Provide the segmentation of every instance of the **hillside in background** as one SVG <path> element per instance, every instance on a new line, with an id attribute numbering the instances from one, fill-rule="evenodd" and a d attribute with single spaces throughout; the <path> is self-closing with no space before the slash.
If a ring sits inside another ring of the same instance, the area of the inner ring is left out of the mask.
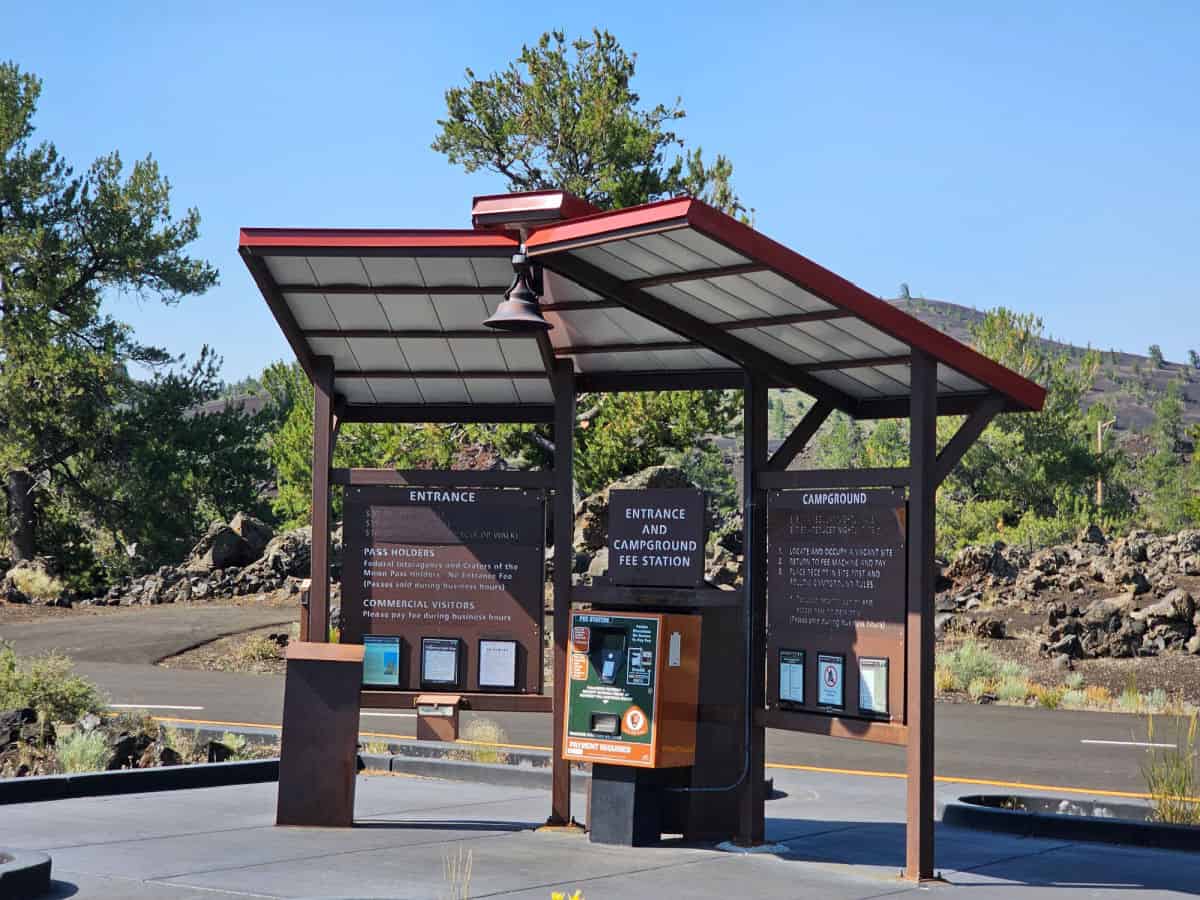
<path id="1" fill-rule="evenodd" d="M 1154 404 L 1166 391 L 1170 381 L 1179 382 L 1184 401 L 1184 422 L 1186 426 L 1200 423 L 1200 371 L 1182 361 L 1167 361 L 1157 368 L 1148 356 L 1111 348 L 1094 348 L 1102 352 L 1102 363 L 1094 388 L 1087 398 L 1089 404 L 1103 399 L 1116 412 L 1117 430 L 1126 434 L 1146 432 L 1154 418 Z M 984 311 L 944 301 L 921 298 L 909 298 L 888 301 L 936 328 L 965 343 L 971 343 L 970 327 L 984 318 Z M 1045 342 L 1057 350 L 1081 359 L 1087 348 L 1052 340 Z"/>

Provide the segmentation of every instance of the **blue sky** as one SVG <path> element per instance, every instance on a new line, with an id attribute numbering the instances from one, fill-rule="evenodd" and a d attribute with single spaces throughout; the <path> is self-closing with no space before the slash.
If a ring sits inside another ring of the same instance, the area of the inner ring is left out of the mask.
<path id="1" fill-rule="evenodd" d="M 145 340 L 194 357 L 204 342 L 221 352 L 230 381 L 290 354 L 235 250 L 239 226 L 464 227 L 472 195 L 505 189 L 497 176 L 463 174 L 430 149 L 446 88 L 461 81 L 467 65 L 484 74 L 501 67 L 544 30 L 559 27 L 574 35 L 605 26 L 640 57 L 636 87 L 647 102 L 682 100 L 689 114 L 678 130 L 691 144 L 732 157 L 738 191 L 754 208 L 758 228 L 877 294 L 894 297 L 902 281 L 916 294 L 987 308 L 1001 304 L 1044 317 L 1048 333 L 1077 343 L 1140 352 L 1158 342 L 1172 361 L 1200 346 L 1200 130 L 1196 94 L 1200 79 L 1200 5 L 1193 3 L 971 3 L 632 3 L 489 4 L 13 3 L 4 10 L 0 54 L 45 78 L 38 128 L 79 168 L 113 148 L 130 160 L 152 152 L 174 185 L 175 204 L 200 208 L 203 234 L 194 250 L 221 268 L 221 286 L 174 309 L 120 298 L 111 305 Z"/>

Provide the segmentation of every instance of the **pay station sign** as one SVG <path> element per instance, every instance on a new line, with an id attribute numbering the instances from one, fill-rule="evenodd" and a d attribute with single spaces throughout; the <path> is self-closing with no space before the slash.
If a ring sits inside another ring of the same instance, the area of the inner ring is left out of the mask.
<path id="1" fill-rule="evenodd" d="M 615 585 L 698 588 L 703 582 L 705 545 L 705 502 L 703 491 L 688 489 L 611 490 L 608 520 L 609 579 Z"/>

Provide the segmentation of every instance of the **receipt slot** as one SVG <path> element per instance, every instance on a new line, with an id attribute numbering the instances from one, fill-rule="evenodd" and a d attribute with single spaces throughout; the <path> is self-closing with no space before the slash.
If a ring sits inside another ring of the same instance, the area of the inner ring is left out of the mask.
<path id="1" fill-rule="evenodd" d="M 564 759 L 645 768 L 688 767 L 694 762 L 699 678 L 700 618 L 689 614 L 573 612 L 565 717 Z"/>

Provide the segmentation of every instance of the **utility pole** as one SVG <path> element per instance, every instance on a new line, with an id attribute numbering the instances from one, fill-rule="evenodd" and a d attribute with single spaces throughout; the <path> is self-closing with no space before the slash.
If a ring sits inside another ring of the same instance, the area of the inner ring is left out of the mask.
<path id="1" fill-rule="evenodd" d="M 1100 458 L 1103 452 L 1103 437 L 1106 431 L 1117 423 L 1115 418 L 1106 422 L 1098 422 L 1096 435 L 1097 441 L 1097 457 Z M 1097 478 L 1096 495 L 1096 504 L 1098 510 L 1102 508 L 1104 500 L 1104 483 L 1102 474 L 1098 474 Z"/>

